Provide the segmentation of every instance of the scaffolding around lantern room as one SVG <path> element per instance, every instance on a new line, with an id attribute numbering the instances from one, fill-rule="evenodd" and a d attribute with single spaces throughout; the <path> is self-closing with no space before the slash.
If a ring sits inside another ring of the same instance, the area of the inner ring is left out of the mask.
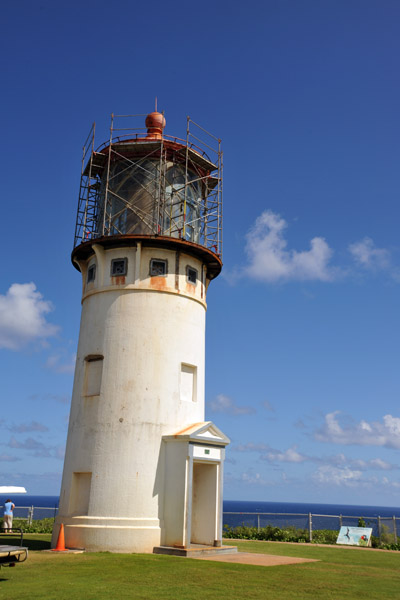
<path id="1" fill-rule="evenodd" d="M 167 236 L 189 241 L 203 246 L 222 257 L 222 162 L 221 141 L 187 117 L 186 139 L 164 135 L 158 139 L 154 136 L 146 136 L 146 128 L 136 126 L 147 115 L 111 115 L 110 138 L 95 150 L 95 123 L 91 129 L 83 147 L 82 166 L 79 199 L 75 231 L 74 248 L 83 243 L 100 237 L 118 235 L 142 235 Z"/>

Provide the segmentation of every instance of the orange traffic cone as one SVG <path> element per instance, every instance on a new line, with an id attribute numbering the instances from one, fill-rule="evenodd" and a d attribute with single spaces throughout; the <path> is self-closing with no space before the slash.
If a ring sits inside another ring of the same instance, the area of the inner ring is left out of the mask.
<path id="1" fill-rule="evenodd" d="M 59 533 L 56 547 L 53 549 L 51 550 L 56 551 L 66 551 L 65 545 L 64 530 L 64 526 L 65 525 L 61 524 Z"/>

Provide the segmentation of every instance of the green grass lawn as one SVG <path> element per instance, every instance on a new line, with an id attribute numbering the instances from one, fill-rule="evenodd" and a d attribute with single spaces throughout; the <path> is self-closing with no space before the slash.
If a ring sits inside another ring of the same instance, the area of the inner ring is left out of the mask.
<path id="1" fill-rule="evenodd" d="M 27 535 L 24 540 L 31 549 L 28 561 L 13 568 L 4 567 L 0 571 L 0 599 L 5 600 L 106 600 L 140 599 L 191 600 L 244 600 L 261 599 L 272 600 L 311 599 L 336 600 L 359 599 L 383 600 L 400 598 L 400 553 L 343 548 L 318 547 L 311 545 L 245 541 L 236 542 L 240 551 L 304 557 L 317 559 L 321 562 L 285 566 L 265 567 L 215 562 L 157 555 L 123 555 L 100 553 L 70 555 L 40 552 L 41 548 L 49 544 L 50 535 Z"/>

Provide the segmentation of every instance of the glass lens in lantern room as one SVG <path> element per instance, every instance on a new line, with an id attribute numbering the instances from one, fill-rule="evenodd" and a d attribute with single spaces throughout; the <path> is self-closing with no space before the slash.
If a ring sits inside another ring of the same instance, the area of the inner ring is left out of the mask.
<path id="1" fill-rule="evenodd" d="M 200 238 L 200 217 L 201 187 L 194 173 L 188 172 L 186 187 L 185 184 L 185 170 L 183 166 L 167 162 L 164 172 L 160 175 L 160 161 L 145 159 L 135 162 L 122 158 L 111 164 L 108 185 L 107 200 L 105 204 L 106 188 L 106 178 L 103 179 L 100 197 L 98 219 L 98 231 L 104 230 L 104 235 L 164 235 L 198 243 Z"/>
<path id="2" fill-rule="evenodd" d="M 200 205 L 201 197 L 199 181 L 194 181 L 198 177 L 189 171 L 188 174 L 188 183 L 185 197 L 185 172 L 183 167 L 174 165 L 166 171 L 165 200 L 165 206 L 163 228 L 165 234 L 174 237 L 178 237 L 195 243 L 199 243 L 200 231 Z"/>

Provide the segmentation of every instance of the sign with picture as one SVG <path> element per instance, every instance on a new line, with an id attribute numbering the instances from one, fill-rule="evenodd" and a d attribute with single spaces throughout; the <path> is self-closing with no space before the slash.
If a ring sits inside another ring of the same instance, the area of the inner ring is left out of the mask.
<path id="1" fill-rule="evenodd" d="M 352 527 L 342 526 L 339 533 L 336 544 L 342 544 L 358 546 L 369 546 L 372 532 L 372 528 L 356 527 Z"/>

